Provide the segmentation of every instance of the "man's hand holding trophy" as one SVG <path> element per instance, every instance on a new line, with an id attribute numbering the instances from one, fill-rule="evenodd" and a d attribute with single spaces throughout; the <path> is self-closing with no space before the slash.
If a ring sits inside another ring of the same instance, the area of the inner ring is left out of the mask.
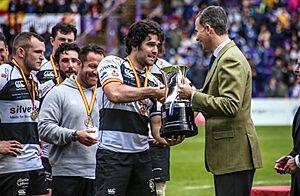
<path id="1" fill-rule="evenodd" d="M 186 99 L 181 99 L 178 95 L 178 85 L 182 84 L 188 81 L 185 77 L 186 72 L 187 68 L 185 65 L 172 65 L 168 63 L 167 64 L 159 68 L 162 74 L 165 85 L 165 101 L 162 106 L 161 111 L 161 115 L 162 125 L 160 129 L 160 136 L 165 139 L 170 146 L 178 144 L 182 142 L 186 137 L 190 137 L 194 136 L 198 134 L 198 130 L 194 120 L 194 113 L 192 109 L 190 100 Z"/>

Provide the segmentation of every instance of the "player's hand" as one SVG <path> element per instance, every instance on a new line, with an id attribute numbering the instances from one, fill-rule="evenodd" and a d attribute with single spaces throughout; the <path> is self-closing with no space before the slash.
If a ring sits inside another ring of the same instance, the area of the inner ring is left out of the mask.
<path id="1" fill-rule="evenodd" d="M 155 94 L 153 98 L 158 101 L 162 103 L 166 102 L 165 101 L 165 98 L 166 92 L 165 92 L 166 90 L 164 85 L 160 85 L 162 86 L 154 87 L 155 89 Z"/>
<path id="2" fill-rule="evenodd" d="M 38 148 L 38 155 L 40 158 L 43 154 L 42 147 L 40 145 Z"/>
<path id="3" fill-rule="evenodd" d="M 93 146 L 91 145 L 97 144 L 98 140 L 98 138 L 91 136 L 90 132 L 91 133 L 94 133 L 98 130 L 92 129 L 87 129 L 85 130 L 79 130 L 76 132 L 78 140 L 81 144 L 88 146 Z"/>
<path id="4" fill-rule="evenodd" d="M 174 135 L 173 134 L 171 138 L 165 138 L 167 137 L 164 138 L 170 146 L 176 145 L 181 143 L 185 138 L 185 135 L 181 135 L 177 136 L 177 137 L 176 139 Z"/>
<path id="5" fill-rule="evenodd" d="M 156 144 L 160 144 L 164 146 L 165 147 L 169 145 L 167 141 L 163 138 L 159 136 L 160 137 L 154 137 L 154 139 L 153 143 Z"/>
<path id="6" fill-rule="evenodd" d="M 21 154 L 22 148 L 23 148 L 20 142 L 19 142 L 15 140 L 6 140 L 8 141 L 3 140 L 1 141 L 0 142 L 0 154 L 11 155 L 16 156 L 20 154 Z"/>

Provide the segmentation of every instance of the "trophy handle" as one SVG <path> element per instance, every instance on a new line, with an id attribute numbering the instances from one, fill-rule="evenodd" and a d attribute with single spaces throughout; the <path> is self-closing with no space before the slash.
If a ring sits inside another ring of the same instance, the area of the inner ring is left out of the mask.
<path id="1" fill-rule="evenodd" d="M 178 74 L 178 79 L 177 83 L 179 84 L 183 84 L 184 82 L 184 78 L 186 77 L 187 67 L 186 65 L 175 65 L 177 66 Z"/>
<path id="2" fill-rule="evenodd" d="M 174 65 L 168 64 L 168 66 L 162 67 L 158 67 L 158 65 L 154 64 L 158 68 L 162 75 L 164 81 L 166 92 L 165 90 L 166 103 L 170 102 L 171 103 L 179 99 L 178 92 L 177 93 L 178 85 L 179 84 L 183 84 L 187 69 L 187 66 L 185 65 L 177 65 L 179 64 Z"/>
<path id="3" fill-rule="evenodd" d="M 187 66 L 185 65 L 176 65 L 177 71 L 177 76 L 176 81 L 177 79 L 176 83 L 177 81 L 177 87 L 179 84 L 183 84 L 184 83 L 184 79 L 186 75 L 187 70 Z M 179 95 L 177 99 L 181 100 L 179 97 Z"/>

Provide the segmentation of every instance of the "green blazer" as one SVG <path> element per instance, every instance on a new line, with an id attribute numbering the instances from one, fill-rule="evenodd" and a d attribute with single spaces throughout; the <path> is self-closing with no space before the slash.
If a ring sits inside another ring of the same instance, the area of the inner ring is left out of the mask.
<path id="1" fill-rule="evenodd" d="M 258 138 L 256 132 L 253 122 L 250 115 L 252 87 L 252 78 L 251 69 L 249 64 L 245 57 L 232 40 L 220 51 L 207 75 L 202 89 L 196 92 L 192 98 L 192 110 L 201 112 L 205 118 L 205 160 L 207 170 L 217 175 L 258 168 L 262 167 L 262 162 Z"/>

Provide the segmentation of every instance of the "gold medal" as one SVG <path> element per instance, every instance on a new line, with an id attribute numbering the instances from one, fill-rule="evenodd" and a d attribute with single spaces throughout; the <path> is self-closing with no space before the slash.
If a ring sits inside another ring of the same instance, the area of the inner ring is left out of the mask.
<path id="1" fill-rule="evenodd" d="M 89 116 L 84 122 L 85 126 L 88 128 L 93 127 L 93 122 L 91 117 Z"/>
<path id="2" fill-rule="evenodd" d="M 31 88 L 29 81 L 27 79 L 23 69 L 18 63 L 15 59 L 12 59 L 12 63 L 18 68 L 23 79 L 26 85 L 27 90 L 31 99 L 32 105 L 32 111 L 30 115 L 30 116 L 32 120 L 36 120 L 38 117 L 38 112 L 36 108 L 35 110 L 35 93 L 36 87 L 33 78 L 32 74 L 30 72 L 31 78 Z"/>
<path id="3" fill-rule="evenodd" d="M 141 104 L 140 109 L 140 110 L 142 114 L 146 114 L 147 110 L 147 105 L 145 104 Z"/>
<path id="4" fill-rule="evenodd" d="M 141 83 L 140 79 L 132 62 L 130 58 L 128 56 L 127 59 L 132 70 L 134 74 L 137 86 L 137 88 L 140 88 L 141 87 Z M 140 104 L 139 110 L 140 108 L 140 113 L 144 115 L 145 115 L 148 109 L 147 103 L 146 105 L 143 101 L 144 100 L 139 100 L 141 101 L 138 101 L 139 106 Z M 148 81 L 149 73 L 151 69 L 151 66 L 146 68 L 146 74 L 144 83 L 144 87 L 147 87 L 148 85 Z"/>
<path id="5" fill-rule="evenodd" d="M 148 106 L 145 101 L 146 100 L 140 100 L 139 102 L 138 100 L 139 109 L 141 114 L 145 115 L 146 114 L 149 107 Z"/>
<path id="6" fill-rule="evenodd" d="M 87 115 L 88 116 L 86 120 L 84 120 L 84 123 L 87 128 L 89 128 L 93 127 L 93 121 L 91 117 L 91 113 L 95 102 L 96 97 L 97 85 L 97 84 L 95 85 L 91 101 L 90 106 L 88 103 L 86 97 L 80 84 L 77 79 L 76 77 L 75 80 L 76 85 L 77 83 L 78 89 L 79 91 L 84 103 Z"/>
<path id="7" fill-rule="evenodd" d="M 37 110 L 35 109 L 33 109 L 31 113 L 31 118 L 32 120 L 36 120 L 38 118 L 39 114 Z"/>

